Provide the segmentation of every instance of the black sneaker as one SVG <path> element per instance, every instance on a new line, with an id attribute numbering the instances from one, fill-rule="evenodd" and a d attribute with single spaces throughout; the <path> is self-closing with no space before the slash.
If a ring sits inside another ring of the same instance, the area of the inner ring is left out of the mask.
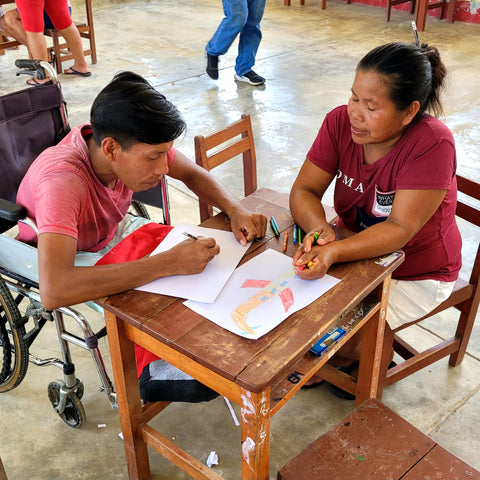
<path id="1" fill-rule="evenodd" d="M 238 81 L 245 82 L 256 86 L 261 85 L 265 83 L 265 78 L 264 78 L 257 74 L 252 70 L 241 76 L 235 73 L 234 78 Z"/>
<path id="2" fill-rule="evenodd" d="M 218 65 L 218 56 L 214 56 L 207 53 L 206 55 L 207 59 L 207 64 L 206 71 L 210 78 L 216 80 L 219 78 Z"/>

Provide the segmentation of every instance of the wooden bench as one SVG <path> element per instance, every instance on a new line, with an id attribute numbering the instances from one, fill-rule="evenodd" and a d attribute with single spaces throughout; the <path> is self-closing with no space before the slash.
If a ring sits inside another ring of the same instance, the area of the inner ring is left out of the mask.
<path id="1" fill-rule="evenodd" d="M 370 399 L 363 403 L 278 471 L 278 480 L 342 480 L 363 479 L 373 480 L 400 479 L 404 480 L 439 479 L 449 480 L 464 479 L 475 480 L 480 478 L 480 472 L 473 468 L 445 449 L 376 399 Z"/>

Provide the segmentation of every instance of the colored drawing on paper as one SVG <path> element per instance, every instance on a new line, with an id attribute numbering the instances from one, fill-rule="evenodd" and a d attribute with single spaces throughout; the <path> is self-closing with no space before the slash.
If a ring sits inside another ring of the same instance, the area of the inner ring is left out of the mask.
<path id="1" fill-rule="evenodd" d="M 291 258 L 277 251 L 268 249 L 235 270 L 214 303 L 202 303 L 188 300 L 184 305 L 229 331 L 248 339 L 257 339 L 272 330 L 293 313 L 310 304 L 340 281 L 328 275 L 318 280 L 303 280 L 294 274 Z"/>
<path id="2" fill-rule="evenodd" d="M 241 331 L 246 333 L 255 334 L 254 329 L 259 327 L 250 327 L 247 322 L 247 317 L 250 312 L 278 294 L 286 313 L 294 303 L 293 291 L 289 287 L 289 279 L 295 275 L 292 267 L 279 278 L 273 281 L 248 279 L 242 284 L 241 288 L 263 288 L 261 291 L 256 293 L 245 301 L 231 313 L 232 319 Z"/>

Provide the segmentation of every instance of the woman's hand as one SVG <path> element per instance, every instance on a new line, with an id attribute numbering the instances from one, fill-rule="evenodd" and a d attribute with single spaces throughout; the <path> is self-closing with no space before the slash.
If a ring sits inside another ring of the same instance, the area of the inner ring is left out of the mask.
<path id="1" fill-rule="evenodd" d="M 334 249 L 326 247 L 335 240 L 335 234 L 332 228 L 326 223 L 312 230 L 305 235 L 303 242 L 299 247 L 293 258 L 293 265 L 295 269 L 295 273 L 301 278 L 306 279 L 312 279 L 324 277 L 330 266 L 334 262 L 332 254 Z"/>
<path id="2" fill-rule="evenodd" d="M 332 264 L 335 263 L 334 250 L 334 243 L 330 243 L 322 246 L 317 245 L 312 246 L 309 252 L 305 252 L 303 246 L 300 246 L 293 258 L 293 264 L 296 275 L 303 279 L 309 280 L 321 278 L 325 275 Z"/>

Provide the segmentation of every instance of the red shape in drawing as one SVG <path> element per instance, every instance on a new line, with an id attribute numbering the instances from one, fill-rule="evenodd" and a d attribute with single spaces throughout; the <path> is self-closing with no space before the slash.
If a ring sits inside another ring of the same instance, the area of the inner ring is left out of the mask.
<path id="1" fill-rule="evenodd" d="M 272 282 L 269 280 L 262 280 L 248 279 L 242 284 L 242 288 L 263 288 Z"/>
<path id="2" fill-rule="evenodd" d="M 286 288 L 279 293 L 279 295 L 281 299 L 286 312 L 287 312 L 292 305 L 293 305 L 294 301 L 293 293 L 290 288 Z"/>

